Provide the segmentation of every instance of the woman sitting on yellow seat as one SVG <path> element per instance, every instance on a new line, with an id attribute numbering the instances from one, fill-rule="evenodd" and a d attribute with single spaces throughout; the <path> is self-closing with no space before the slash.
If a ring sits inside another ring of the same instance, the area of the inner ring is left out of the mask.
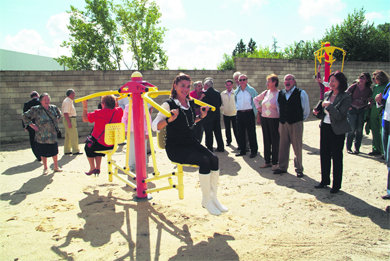
<path id="1" fill-rule="evenodd" d="M 160 130 L 166 127 L 167 134 L 166 137 L 166 151 L 169 159 L 174 162 L 182 164 L 190 164 L 199 166 L 199 178 L 203 197 L 202 204 L 212 215 L 218 215 L 229 210 L 219 202 L 217 198 L 217 190 L 219 174 L 219 165 L 217 156 L 199 143 L 199 141 L 195 138 L 193 130 L 195 125 L 207 115 L 209 107 L 202 107 L 200 116 L 196 117 L 195 112 L 195 104 L 189 97 L 191 82 L 191 77 L 182 73 L 175 77 L 171 91 L 171 95 L 169 99 L 161 105 L 163 108 L 171 112 L 172 116 L 168 118 L 160 112 L 153 122 L 152 127 L 154 131 Z"/>

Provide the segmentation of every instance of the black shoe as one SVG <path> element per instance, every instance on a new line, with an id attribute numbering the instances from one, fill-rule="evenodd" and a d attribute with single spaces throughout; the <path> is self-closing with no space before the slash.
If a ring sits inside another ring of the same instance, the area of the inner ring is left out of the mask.
<path id="1" fill-rule="evenodd" d="M 331 195 L 332 194 L 334 194 L 339 192 L 339 189 L 333 188 L 330 190 Z"/>
<path id="2" fill-rule="evenodd" d="M 368 155 L 373 156 L 381 155 L 381 153 L 376 151 L 371 151 L 373 152 L 368 153 Z"/>
<path id="3" fill-rule="evenodd" d="M 71 155 L 73 153 L 69 152 L 68 153 L 64 153 L 64 155 Z"/>
<path id="4" fill-rule="evenodd" d="M 358 151 L 356 150 L 351 154 L 357 155 L 361 152 Z"/>
<path id="5" fill-rule="evenodd" d="M 328 186 L 322 183 L 320 183 L 317 185 L 313 187 L 317 189 L 325 188 Z"/>
<path id="6" fill-rule="evenodd" d="M 214 152 L 214 149 L 212 148 L 207 148 L 212 152 Z"/>
<path id="7" fill-rule="evenodd" d="M 82 155 L 84 153 L 80 152 L 75 152 L 77 153 L 73 153 L 73 155 Z"/>
<path id="8" fill-rule="evenodd" d="M 218 149 L 215 151 L 219 152 L 223 152 L 226 151 L 222 148 L 223 149 Z"/>
<path id="9" fill-rule="evenodd" d="M 240 153 L 235 154 L 236 157 L 241 156 L 243 156 L 247 154 L 245 153 L 240 152 Z"/>
<path id="10" fill-rule="evenodd" d="M 351 149 L 347 149 L 347 153 L 352 154 L 353 154 L 352 150 Z"/>
<path id="11" fill-rule="evenodd" d="M 287 171 L 279 169 L 276 170 L 272 173 L 275 174 L 280 174 L 287 173 Z"/>
<path id="12" fill-rule="evenodd" d="M 301 178 L 305 175 L 301 172 L 297 172 L 297 177 L 299 178 Z"/>
<path id="13" fill-rule="evenodd" d="M 390 194 L 389 194 L 382 196 L 382 199 L 386 200 L 390 200 Z"/>
<path id="14" fill-rule="evenodd" d="M 226 142 L 226 146 L 230 146 L 231 142 Z"/>
<path id="15" fill-rule="evenodd" d="M 251 153 L 249 157 L 251 158 L 255 158 L 257 154 L 258 153 Z"/>

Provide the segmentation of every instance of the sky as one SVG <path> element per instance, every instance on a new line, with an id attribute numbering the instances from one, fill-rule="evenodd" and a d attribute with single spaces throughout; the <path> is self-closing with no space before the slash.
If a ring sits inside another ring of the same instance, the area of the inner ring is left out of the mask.
<path id="1" fill-rule="evenodd" d="M 238 42 L 242 39 L 246 45 L 251 37 L 260 47 L 272 46 L 274 37 L 280 50 L 295 42 L 320 39 L 331 26 L 341 23 L 355 9 L 364 8 L 367 20 L 375 25 L 390 22 L 390 0 L 247 0 L 156 0 L 162 12 L 161 25 L 167 29 L 164 40 L 163 48 L 168 56 L 168 69 L 216 69 L 218 64 L 222 62 L 224 53 L 231 54 Z M 1 12 L 0 21 L 1 26 L 0 35 L 0 49 L 9 50 L 52 57 L 57 57 L 61 55 L 70 55 L 70 51 L 59 46 L 62 42 L 69 39 L 69 33 L 66 27 L 70 18 L 67 13 L 72 5 L 79 9 L 83 9 L 85 5 L 85 0 L 0 0 L 0 7 Z M 131 64 L 131 53 L 124 48 L 124 54 L 127 64 Z"/>

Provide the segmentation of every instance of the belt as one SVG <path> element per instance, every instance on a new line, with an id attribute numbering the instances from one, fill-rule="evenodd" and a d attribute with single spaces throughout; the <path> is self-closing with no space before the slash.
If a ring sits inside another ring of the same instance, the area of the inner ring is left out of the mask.
<path id="1" fill-rule="evenodd" d="M 72 117 L 68 117 L 71 118 L 76 118 L 76 116 L 70 116 Z"/>
<path id="2" fill-rule="evenodd" d="M 238 112 L 250 112 L 254 110 L 251 109 L 247 109 L 249 110 L 238 110 Z"/>

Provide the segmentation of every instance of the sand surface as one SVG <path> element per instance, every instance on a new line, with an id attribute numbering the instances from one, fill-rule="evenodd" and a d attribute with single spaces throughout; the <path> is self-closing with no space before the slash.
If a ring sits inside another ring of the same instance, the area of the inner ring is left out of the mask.
<path id="1" fill-rule="evenodd" d="M 313 188 L 320 180 L 319 137 L 318 121 L 305 122 L 303 155 L 304 177 L 300 179 L 295 176 L 292 159 L 290 160 L 289 173 L 282 175 L 273 175 L 271 169 L 260 169 L 263 159 L 261 127 L 257 128 L 260 155 L 254 159 L 234 156 L 236 142 L 223 153 L 218 153 L 221 171 L 219 198 L 230 210 L 220 216 L 211 216 L 202 206 L 197 170 L 193 168 L 185 168 L 185 199 L 179 201 L 176 189 L 152 193 L 153 199 L 145 202 L 135 202 L 133 198 L 134 192 L 118 180 L 108 182 L 107 163 L 103 161 L 102 172 L 98 178 L 82 174 L 89 169 L 86 156 L 63 156 L 63 139 L 60 144 L 59 162 L 65 172 L 42 175 L 42 165 L 36 162 L 27 142 L 13 145 L 2 145 L 0 151 L 0 260 L 317 260 L 390 260 L 390 214 L 385 211 L 390 202 L 380 199 L 385 192 L 387 178 L 386 167 L 383 160 L 366 155 L 371 151 L 371 136 L 365 136 L 360 156 L 344 154 L 344 170 L 342 191 L 334 195 L 329 193 L 329 189 L 318 190 Z M 173 170 L 173 165 L 168 161 L 164 150 L 156 149 L 159 170 L 163 173 Z M 125 154 L 121 151 L 114 157 L 120 163 L 125 161 Z M 151 186 L 165 186 L 167 181 L 151 184 Z M 151 162 L 148 166 L 149 174 L 153 171 Z M 51 158 L 48 162 L 53 169 Z M 294 155 L 290 150 L 290 159 Z"/>

